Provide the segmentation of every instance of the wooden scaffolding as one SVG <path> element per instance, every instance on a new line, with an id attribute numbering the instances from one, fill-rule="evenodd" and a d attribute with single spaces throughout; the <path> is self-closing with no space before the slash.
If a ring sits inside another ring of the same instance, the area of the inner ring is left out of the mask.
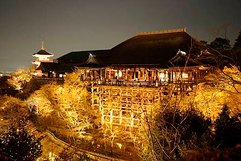
<path id="1" fill-rule="evenodd" d="M 118 86 L 96 85 L 92 85 L 91 90 L 91 94 L 92 106 L 99 109 L 101 113 L 101 118 L 102 124 L 108 124 L 116 126 L 122 126 L 126 129 L 135 128 L 141 125 L 141 121 L 146 117 L 144 116 L 152 113 L 153 109 L 157 106 L 161 107 L 161 105 L 165 105 L 169 100 L 169 98 L 182 92 L 188 92 L 192 91 L 195 85 L 193 84 L 186 84 L 188 83 L 182 84 L 178 83 L 176 84 L 170 84 L 164 85 L 160 87 L 148 87 L 126 86 Z"/>

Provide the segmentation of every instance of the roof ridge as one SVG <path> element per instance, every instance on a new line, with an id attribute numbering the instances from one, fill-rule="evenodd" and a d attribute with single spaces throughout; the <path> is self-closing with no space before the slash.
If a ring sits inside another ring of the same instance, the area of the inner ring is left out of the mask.
<path id="1" fill-rule="evenodd" d="M 109 49 L 88 49 L 86 50 L 80 50 L 70 51 L 73 52 L 83 52 L 96 51 L 102 51 L 111 50 Z"/>
<path id="2" fill-rule="evenodd" d="M 146 35 L 161 34 L 169 33 L 182 32 L 186 32 L 187 28 L 186 30 L 186 27 L 182 28 L 175 29 L 165 30 L 156 31 L 146 32 L 141 32 L 137 33 L 138 36 L 142 35 Z"/>

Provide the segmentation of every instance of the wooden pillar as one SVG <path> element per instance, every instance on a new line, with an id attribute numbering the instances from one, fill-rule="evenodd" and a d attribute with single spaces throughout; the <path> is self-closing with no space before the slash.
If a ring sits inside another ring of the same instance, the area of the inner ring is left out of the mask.
<path id="1" fill-rule="evenodd" d="M 136 79 L 136 69 L 135 67 L 133 73 L 134 74 L 133 77 L 135 81 Z"/>
<path id="2" fill-rule="evenodd" d="M 125 77 L 125 81 L 128 81 L 128 69 L 125 68 L 125 72 L 126 76 Z"/>
<path id="3" fill-rule="evenodd" d="M 147 71 L 145 67 L 144 69 L 144 80 L 146 81 L 147 80 L 147 76 L 146 71 Z"/>
<path id="4" fill-rule="evenodd" d="M 104 71 L 104 75 L 105 79 L 108 79 L 107 74 L 107 69 L 109 68 L 105 68 Z"/>

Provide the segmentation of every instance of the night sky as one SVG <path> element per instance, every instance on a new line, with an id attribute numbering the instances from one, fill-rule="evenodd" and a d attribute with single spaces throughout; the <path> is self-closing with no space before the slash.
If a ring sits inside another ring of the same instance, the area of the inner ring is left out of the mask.
<path id="1" fill-rule="evenodd" d="M 45 42 L 45 47 L 47 51 L 54 53 L 56 58 L 72 51 L 96 49 L 108 49 L 113 47 L 119 43 L 135 35 L 136 33 L 146 31 L 155 31 L 187 27 L 187 32 L 194 37 L 200 40 L 212 41 L 219 36 L 223 36 L 227 28 L 227 36 L 233 44 L 238 35 L 241 30 L 241 0 L 0 0 L 0 71 L 12 71 L 20 67 L 26 67 L 31 65 L 32 58 L 32 54 L 38 51 L 42 40 Z"/>

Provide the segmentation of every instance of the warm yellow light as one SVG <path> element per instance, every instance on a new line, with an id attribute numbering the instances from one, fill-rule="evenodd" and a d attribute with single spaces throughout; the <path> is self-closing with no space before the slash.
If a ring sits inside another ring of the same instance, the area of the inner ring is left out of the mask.
<path id="1" fill-rule="evenodd" d="M 121 148 L 122 150 L 122 144 L 120 143 L 116 143 L 116 144 L 120 150 Z"/>

